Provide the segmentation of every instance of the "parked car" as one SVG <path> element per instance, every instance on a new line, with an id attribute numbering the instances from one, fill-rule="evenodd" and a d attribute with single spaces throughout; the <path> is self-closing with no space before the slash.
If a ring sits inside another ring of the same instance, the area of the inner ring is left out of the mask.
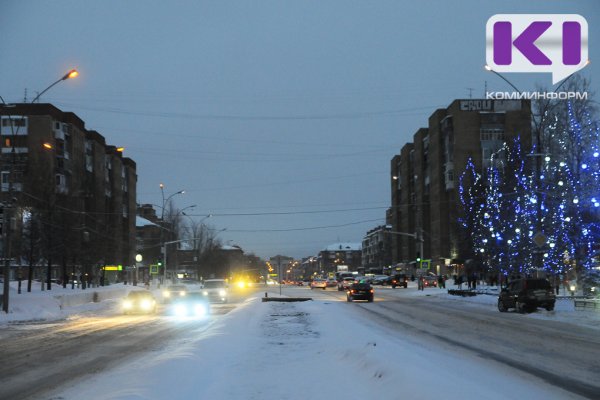
<path id="1" fill-rule="evenodd" d="M 326 282 L 327 287 L 336 287 L 337 285 L 337 280 L 336 280 L 333 278 L 328 278 Z"/>
<path id="2" fill-rule="evenodd" d="M 123 300 L 122 305 L 123 314 L 138 313 L 155 313 L 157 308 L 156 300 L 154 296 L 150 291 L 142 290 L 135 290 L 130 292 Z"/>
<path id="3" fill-rule="evenodd" d="M 337 287 L 338 291 L 343 291 L 348 290 L 350 286 L 356 282 L 354 278 L 355 277 L 345 277 L 340 281 L 338 282 Z"/>
<path id="4" fill-rule="evenodd" d="M 363 282 L 359 283 L 353 283 L 347 291 L 347 301 L 351 302 L 355 300 L 366 300 L 369 302 L 373 302 L 374 298 L 374 291 L 370 283 Z"/>
<path id="5" fill-rule="evenodd" d="M 310 285 L 310 289 L 321 288 L 324 290 L 326 289 L 327 285 L 327 281 L 324 279 L 318 278 L 314 278 Z"/>
<path id="6" fill-rule="evenodd" d="M 397 286 L 407 288 L 408 282 L 408 278 L 405 274 L 402 274 L 398 275 L 390 276 L 389 283 L 394 290 Z"/>
<path id="7" fill-rule="evenodd" d="M 162 297 L 164 302 L 167 303 L 169 302 L 173 299 L 179 297 L 184 297 L 187 295 L 188 291 L 187 287 L 184 285 L 171 285 L 167 287 L 162 291 Z"/>
<path id="8" fill-rule="evenodd" d="M 227 303 L 228 299 L 228 285 L 226 280 L 222 279 L 209 279 L 204 281 L 203 286 L 202 293 L 208 301 L 212 302 L 216 302 Z"/>
<path id="9" fill-rule="evenodd" d="M 178 317 L 195 318 L 202 318 L 208 316 L 210 313 L 210 305 L 206 296 L 199 292 L 194 292 L 182 297 L 178 297 L 174 299 L 169 307 L 170 313 Z"/>
<path id="10" fill-rule="evenodd" d="M 505 313 L 508 309 L 513 308 L 518 312 L 525 312 L 534 311 L 537 307 L 542 307 L 549 311 L 554 309 L 556 297 L 553 288 L 547 279 L 540 279 L 526 278 L 511 281 L 506 288 L 502 289 L 499 295 L 498 302 L 498 310 Z"/>

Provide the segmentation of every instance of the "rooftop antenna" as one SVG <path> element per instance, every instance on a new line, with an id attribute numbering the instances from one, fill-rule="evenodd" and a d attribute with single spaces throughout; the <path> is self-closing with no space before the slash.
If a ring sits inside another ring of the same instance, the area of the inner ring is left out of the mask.
<path id="1" fill-rule="evenodd" d="M 486 98 L 487 96 L 488 87 L 487 84 L 487 80 L 485 80 L 484 83 L 485 83 L 484 90 L 484 96 L 482 97 Z"/>
<path id="2" fill-rule="evenodd" d="M 469 92 L 469 98 L 472 99 L 472 94 L 474 89 L 472 88 L 468 88 L 470 87 L 466 88 Z"/>
<path id="3" fill-rule="evenodd" d="M 27 88 L 25 88 L 24 91 L 24 98 L 23 102 L 26 103 L 27 103 Z"/>

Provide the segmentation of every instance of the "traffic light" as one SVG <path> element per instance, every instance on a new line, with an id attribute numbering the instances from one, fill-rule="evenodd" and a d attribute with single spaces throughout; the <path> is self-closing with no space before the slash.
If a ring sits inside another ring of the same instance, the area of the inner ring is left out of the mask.
<path id="1" fill-rule="evenodd" d="M 417 252 L 416 259 L 417 262 L 420 262 L 421 261 L 421 257 L 420 252 Z"/>

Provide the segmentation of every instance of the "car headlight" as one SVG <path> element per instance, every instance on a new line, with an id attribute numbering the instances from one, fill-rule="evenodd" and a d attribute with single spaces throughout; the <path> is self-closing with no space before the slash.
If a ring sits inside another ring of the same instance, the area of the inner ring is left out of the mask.
<path id="1" fill-rule="evenodd" d="M 144 310 L 150 310 L 152 307 L 153 306 L 152 301 L 148 300 L 143 300 L 140 304 L 141 308 Z"/>
<path id="2" fill-rule="evenodd" d="M 180 291 L 179 294 L 181 297 L 185 296 L 186 294 L 186 292 L 184 291 Z"/>
<path id="3" fill-rule="evenodd" d="M 570 291 L 575 291 L 576 289 L 576 285 L 570 285 Z"/>
<path id="4" fill-rule="evenodd" d="M 179 304 L 174 307 L 174 314 L 177 316 L 183 316 L 187 315 L 187 309 L 184 304 Z"/>
<path id="5" fill-rule="evenodd" d="M 201 293 L 205 296 L 208 296 L 208 291 L 204 291 Z"/>
<path id="6" fill-rule="evenodd" d="M 165 292 L 164 290 L 163 295 L 165 298 L 169 298 L 170 296 L 170 292 L 166 291 Z"/>
<path id="7" fill-rule="evenodd" d="M 239 288 L 243 288 L 245 287 L 245 283 L 242 281 L 241 281 L 237 283 L 237 285 Z"/>
<path id="8" fill-rule="evenodd" d="M 226 292 L 225 290 L 221 290 L 220 289 L 219 294 L 221 297 L 225 297 L 227 293 Z"/>
<path id="9" fill-rule="evenodd" d="M 207 309 L 205 305 L 203 304 L 196 304 L 194 308 L 194 314 L 197 316 L 201 317 L 206 315 L 207 313 Z"/>
<path id="10" fill-rule="evenodd" d="M 128 300 L 124 300 L 126 301 L 123 301 L 123 308 L 128 309 L 132 308 L 132 302 Z"/>

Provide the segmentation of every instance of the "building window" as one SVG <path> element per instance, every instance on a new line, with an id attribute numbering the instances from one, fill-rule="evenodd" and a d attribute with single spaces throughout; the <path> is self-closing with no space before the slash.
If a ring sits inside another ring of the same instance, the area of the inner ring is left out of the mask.
<path id="1" fill-rule="evenodd" d="M 27 118 L 19 116 L 14 117 L 10 116 L 5 116 L 7 117 L 2 117 L 1 122 L 0 131 L 1 129 L 1 135 L 27 135 Z"/>
<path id="2" fill-rule="evenodd" d="M 61 174 L 57 174 L 55 175 L 56 189 L 58 193 L 66 193 L 68 192 L 67 185 L 67 178 L 65 175 Z"/>
<path id="3" fill-rule="evenodd" d="M 9 189 L 9 182 L 10 172 L 8 171 L 2 171 L 1 174 L 1 186 L 2 192 L 7 192 Z"/>

